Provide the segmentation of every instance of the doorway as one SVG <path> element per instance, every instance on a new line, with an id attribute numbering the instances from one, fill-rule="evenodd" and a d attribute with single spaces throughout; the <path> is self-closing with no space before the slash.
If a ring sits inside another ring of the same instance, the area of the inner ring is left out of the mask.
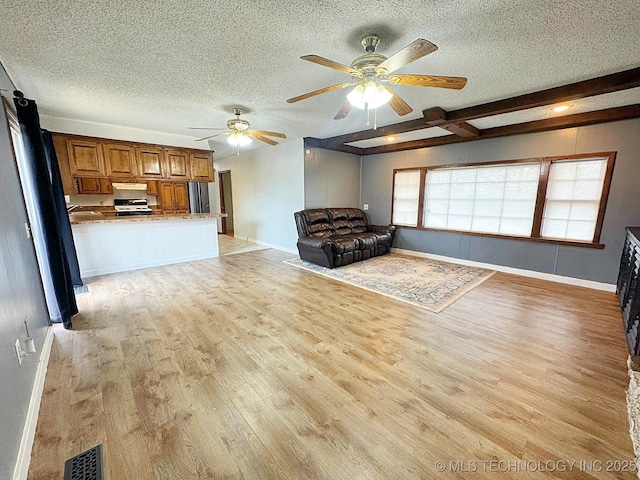
<path id="1" fill-rule="evenodd" d="M 221 213 L 226 213 L 227 217 L 222 217 L 221 224 L 222 233 L 230 236 L 234 236 L 233 209 L 231 176 L 230 170 L 219 172 L 220 209 Z"/>

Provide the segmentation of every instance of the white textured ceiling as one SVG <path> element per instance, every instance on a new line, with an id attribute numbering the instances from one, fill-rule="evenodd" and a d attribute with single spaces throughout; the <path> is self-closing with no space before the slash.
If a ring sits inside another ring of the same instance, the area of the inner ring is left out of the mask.
<path id="1" fill-rule="evenodd" d="M 172 1 L 0 0 L 0 59 L 17 86 L 37 102 L 44 115 L 137 128 L 198 138 L 203 133 L 187 129 L 191 126 L 224 127 L 233 106 L 244 106 L 253 128 L 284 132 L 291 139 L 309 136 L 322 138 L 365 129 L 366 114 L 354 109 L 345 120 L 332 120 L 347 92 L 338 90 L 291 105 L 285 99 L 349 79 L 348 75 L 300 60 L 300 55 L 315 54 L 347 64 L 363 52 L 358 40 L 367 33 L 376 33 L 382 38 L 378 51 L 387 57 L 417 38 L 427 38 L 440 49 L 398 71 L 404 73 L 466 76 L 469 84 L 461 91 L 403 86 L 394 88 L 414 108 L 414 113 L 399 118 L 387 105 L 378 110 L 378 126 L 418 118 L 423 109 L 438 106 L 450 110 L 570 83 L 640 66 L 640 0 L 620 0 L 604 3 L 600 0 L 372 0 L 364 2 L 250 0 L 243 2 L 201 0 L 178 2 Z M 235 152 L 223 140 L 210 143 L 220 159 Z M 627 96 L 629 103 L 640 103 L 640 94 L 636 91 Z M 271 148 L 258 141 L 249 148 Z"/>

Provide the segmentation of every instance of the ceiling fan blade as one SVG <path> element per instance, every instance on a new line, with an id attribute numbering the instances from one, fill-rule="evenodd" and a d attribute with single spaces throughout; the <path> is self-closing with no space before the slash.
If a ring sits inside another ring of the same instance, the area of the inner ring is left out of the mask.
<path id="1" fill-rule="evenodd" d="M 189 129 L 200 130 L 227 130 L 224 128 L 216 128 L 210 127 L 212 128 L 206 127 L 188 127 Z"/>
<path id="2" fill-rule="evenodd" d="M 438 47 L 425 39 L 418 39 L 413 42 L 394 54 L 379 65 L 376 70 L 383 69 L 390 73 L 439 49 Z"/>
<path id="3" fill-rule="evenodd" d="M 345 118 L 350 112 L 352 108 L 352 106 L 349 100 L 345 100 L 340 109 L 334 118 L 335 119 L 337 120 Z"/>
<path id="4" fill-rule="evenodd" d="M 345 65 L 323 57 L 316 55 L 307 55 L 300 57 L 301 59 L 337 70 L 350 75 L 360 76 L 360 72 L 357 70 Z"/>
<path id="5" fill-rule="evenodd" d="M 286 135 L 282 133 L 268 131 L 260 130 L 251 130 L 255 133 L 259 133 L 257 134 L 262 135 L 273 136 L 281 138 L 286 138 Z"/>
<path id="6" fill-rule="evenodd" d="M 196 141 L 201 141 L 206 140 L 219 136 L 231 133 L 230 131 L 227 131 L 219 133 L 213 135 L 197 139 Z"/>
<path id="7" fill-rule="evenodd" d="M 412 112 L 413 111 L 412 107 L 405 102 L 400 96 L 389 87 L 385 86 L 386 90 L 390 92 L 393 95 L 389 102 L 390 107 L 400 116 L 403 116 Z"/>
<path id="8" fill-rule="evenodd" d="M 466 85 L 467 79 L 463 77 L 439 76 L 395 74 L 388 77 L 388 81 L 393 84 L 408 85 L 414 86 L 431 87 L 454 89 L 458 90 L 463 88 Z"/>
<path id="9" fill-rule="evenodd" d="M 289 103 L 293 103 L 322 94 L 328 92 L 342 88 L 350 86 L 354 84 L 353 82 L 347 82 L 343 83 L 337 84 L 307 93 L 296 97 L 291 98 L 286 101 Z"/>
<path id="10" fill-rule="evenodd" d="M 245 133 L 249 136 L 258 140 L 266 143 L 273 146 L 279 144 L 275 141 L 265 137 L 258 133 L 254 130 L 245 131 Z"/>

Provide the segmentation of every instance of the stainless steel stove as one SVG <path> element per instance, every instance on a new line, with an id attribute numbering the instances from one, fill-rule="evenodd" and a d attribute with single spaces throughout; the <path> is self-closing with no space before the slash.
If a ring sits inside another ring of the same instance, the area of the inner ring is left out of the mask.
<path id="1" fill-rule="evenodd" d="M 151 215 L 153 213 L 152 209 L 148 205 L 147 199 L 114 199 L 114 207 L 116 211 L 117 216 Z"/>

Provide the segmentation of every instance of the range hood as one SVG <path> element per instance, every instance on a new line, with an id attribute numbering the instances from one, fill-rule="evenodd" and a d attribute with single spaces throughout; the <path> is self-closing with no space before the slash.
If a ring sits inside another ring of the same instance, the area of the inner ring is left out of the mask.
<path id="1" fill-rule="evenodd" d="M 147 189 L 147 184 L 145 183 L 118 183 L 114 182 L 113 184 L 112 182 L 113 189 L 124 190 L 142 190 L 146 191 Z"/>

